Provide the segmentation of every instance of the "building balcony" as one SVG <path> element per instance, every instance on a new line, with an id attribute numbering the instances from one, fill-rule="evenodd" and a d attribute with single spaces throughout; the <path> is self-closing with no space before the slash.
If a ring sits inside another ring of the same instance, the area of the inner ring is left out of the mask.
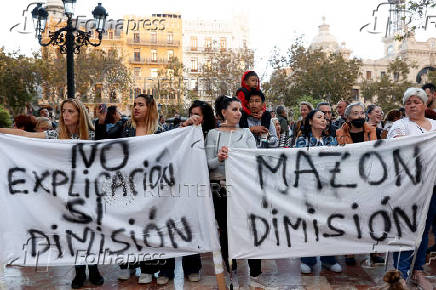
<path id="1" fill-rule="evenodd" d="M 173 40 L 173 41 L 169 43 L 168 41 L 156 41 L 154 42 L 150 40 L 141 40 L 143 39 L 137 40 L 131 38 L 127 40 L 127 43 L 130 45 L 139 45 L 146 46 L 165 47 L 179 47 L 180 45 L 180 41 Z"/>
<path id="2" fill-rule="evenodd" d="M 230 49 L 222 48 L 203 47 L 202 47 L 185 47 L 185 49 L 184 50 L 190 53 L 202 53 L 200 54 L 208 53 L 212 53 L 225 52 L 230 51 Z"/>
<path id="3" fill-rule="evenodd" d="M 156 65 L 166 65 L 170 62 L 169 61 L 168 59 L 159 58 L 155 59 L 151 58 L 134 58 L 134 57 L 129 59 L 129 63 L 133 64 L 137 64 Z"/>
<path id="4" fill-rule="evenodd" d="M 121 36 L 112 36 L 112 38 L 109 38 L 109 35 L 104 35 L 102 39 L 104 41 L 118 41 L 122 39 Z"/>

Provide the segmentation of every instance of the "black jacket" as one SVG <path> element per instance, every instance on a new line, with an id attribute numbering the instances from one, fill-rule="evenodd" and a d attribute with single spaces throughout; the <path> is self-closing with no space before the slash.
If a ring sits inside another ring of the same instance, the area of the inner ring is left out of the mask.
<path id="1" fill-rule="evenodd" d="M 130 119 L 122 119 L 116 123 L 115 124 L 109 131 L 106 131 L 106 124 L 99 124 L 97 121 L 95 127 L 96 133 L 96 140 L 107 139 L 114 139 L 130 137 L 135 137 L 136 135 L 136 128 L 133 127 Z M 156 132 L 153 134 L 157 134 L 161 133 L 160 129 L 158 128 Z"/>

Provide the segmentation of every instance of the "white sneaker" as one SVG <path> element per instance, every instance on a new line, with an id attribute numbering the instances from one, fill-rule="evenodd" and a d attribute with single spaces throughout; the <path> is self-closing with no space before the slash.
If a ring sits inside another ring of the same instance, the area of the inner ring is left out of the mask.
<path id="1" fill-rule="evenodd" d="M 360 266 L 363 268 L 374 268 L 374 266 L 371 262 L 371 259 L 368 257 L 366 258 L 365 259 L 361 261 Z"/>
<path id="2" fill-rule="evenodd" d="M 341 273 L 342 271 L 342 266 L 340 264 L 336 263 L 332 265 L 327 264 L 323 264 L 321 265 L 330 271 L 337 273 Z"/>
<path id="3" fill-rule="evenodd" d="M 312 272 L 312 270 L 310 266 L 304 263 L 301 263 L 300 267 L 301 269 L 301 273 L 304 274 L 311 274 Z"/>
<path id="4" fill-rule="evenodd" d="M 272 281 L 271 277 L 265 277 L 262 272 L 259 276 L 253 277 L 254 276 L 250 276 L 250 281 L 249 286 L 255 288 L 262 288 L 275 289 L 277 288 L 278 290 L 278 286 Z"/>
<path id="5" fill-rule="evenodd" d="M 119 280 L 128 280 L 130 278 L 131 274 L 131 270 L 129 269 L 121 269 L 120 273 L 118 277 Z"/>
<path id="6" fill-rule="evenodd" d="M 188 280 L 191 282 L 199 282 L 201 278 L 200 273 L 193 273 L 189 275 L 188 276 Z"/>
<path id="7" fill-rule="evenodd" d="M 164 285 L 168 284 L 169 280 L 169 278 L 165 276 L 159 276 L 157 279 L 157 284 L 160 285 Z"/>
<path id="8" fill-rule="evenodd" d="M 141 275 L 140 275 L 138 280 L 138 284 L 147 284 L 151 282 L 152 282 L 152 278 L 153 278 L 152 274 L 149 274 L 141 273 Z"/>

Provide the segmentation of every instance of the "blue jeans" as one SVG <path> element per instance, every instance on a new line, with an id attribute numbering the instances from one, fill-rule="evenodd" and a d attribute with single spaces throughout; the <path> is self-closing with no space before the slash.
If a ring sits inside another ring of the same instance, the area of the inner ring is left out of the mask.
<path id="1" fill-rule="evenodd" d="M 436 218 L 435 216 L 433 222 L 432 226 L 432 230 L 435 237 L 435 242 L 436 240 Z"/>
<path id="2" fill-rule="evenodd" d="M 429 231 L 434 220 L 436 216 L 436 185 L 433 189 L 433 194 L 430 203 L 427 216 L 425 229 L 423 233 L 422 240 L 416 254 L 416 258 L 413 270 L 423 270 L 423 265 L 425 264 L 426 256 L 426 252 L 428 244 L 428 239 Z M 410 268 L 413 257 L 413 251 L 404 251 L 403 253 L 402 251 L 398 260 L 399 253 L 397 252 L 393 253 L 394 265 L 402 274 L 406 280 L 408 276 L 408 272 Z"/>
<path id="3" fill-rule="evenodd" d="M 335 256 L 321 256 L 320 259 L 322 264 L 332 265 L 337 263 L 336 258 Z M 311 267 L 315 265 L 317 261 L 316 257 L 304 257 L 300 259 L 302 263 L 306 264 Z"/>

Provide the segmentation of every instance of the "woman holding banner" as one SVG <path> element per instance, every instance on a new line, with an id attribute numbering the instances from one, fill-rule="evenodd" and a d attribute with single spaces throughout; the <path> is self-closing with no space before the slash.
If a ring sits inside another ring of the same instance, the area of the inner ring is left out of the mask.
<path id="1" fill-rule="evenodd" d="M 96 135 L 101 137 L 103 139 L 113 139 L 131 137 L 142 136 L 160 133 L 158 126 L 158 112 L 156 103 L 152 95 L 140 94 L 135 98 L 131 113 L 131 119 L 121 119 L 111 128 L 107 132 L 106 128 L 105 117 L 105 113 L 97 113 L 98 118 L 99 120 L 96 125 Z M 156 273 L 162 270 L 163 264 L 166 268 L 171 261 L 171 259 L 165 260 L 153 260 L 139 263 L 141 273 L 137 284 L 147 284 L 152 282 L 153 276 Z M 120 264 L 121 272 L 118 278 L 120 280 L 128 280 L 133 273 L 134 275 L 134 269 L 138 266 L 137 263 L 131 264 Z M 166 285 L 172 276 L 159 275 L 157 282 L 158 285 Z"/>
<path id="2" fill-rule="evenodd" d="M 436 121 L 425 117 L 425 112 L 427 108 L 427 103 L 428 97 L 425 91 L 419 88 L 409 88 L 404 92 L 403 101 L 407 117 L 394 122 L 388 134 L 388 139 L 406 136 L 418 136 L 432 131 L 436 131 Z M 394 265 L 401 273 L 404 279 L 407 279 L 410 270 L 412 271 L 411 280 L 423 289 L 433 289 L 433 287 L 423 272 L 423 266 L 426 261 L 426 252 L 428 244 L 428 234 L 431 227 L 432 223 L 436 216 L 436 185 L 433 192 L 428 211 L 425 228 L 423 232 L 421 243 L 419 247 L 415 252 L 411 251 L 406 251 L 393 254 L 394 261 Z M 413 265 L 413 258 L 416 254 L 416 257 Z M 406 285 L 403 279 L 401 284 Z"/>
<path id="3" fill-rule="evenodd" d="M 158 128 L 158 114 L 157 107 L 152 95 L 140 94 L 135 98 L 134 105 L 132 108 L 130 119 L 122 119 L 115 123 L 110 129 L 106 131 L 105 114 L 97 113 L 99 121 L 96 125 L 96 134 L 102 138 L 107 139 L 114 139 L 147 135 L 161 133 Z"/>
<path id="4" fill-rule="evenodd" d="M 58 128 L 54 130 L 49 130 L 41 132 L 27 132 L 20 129 L 0 128 L 0 133 L 7 134 L 17 135 L 31 138 L 50 139 L 70 139 L 93 140 L 95 135 L 94 132 L 94 127 L 89 119 L 87 110 L 79 100 L 75 99 L 66 99 L 61 104 L 61 114 Z"/>
<path id="5" fill-rule="evenodd" d="M 225 161 L 228 157 L 229 148 L 256 148 L 256 142 L 254 137 L 248 128 L 239 128 L 239 122 L 242 115 L 241 111 L 242 107 L 238 98 L 226 96 L 220 96 L 215 102 L 215 111 L 218 118 L 224 120 L 219 128 L 209 131 L 206 140 L 206 152 L 209 169 L 215 211 L 215 215 L 219 228 L 221 249 L 223 258 L 226 263 L 227 269 L 230 272 L 228 252 L 227 227 L 227 199 L 225 165 Z M 249 260 L 250 272 L 250 286 L 255 287 L 259 287 L 272 286 L 261 276 L 261 260 Z"/>
<path id="6" fill-rule="evenodd" d="M 296 141 L 295 148 L 308 148 L 318 146 L 334 146 L 338 145 L 335 137 L 329 136 L 325 136 L 324 133 L 327 123 L 325 118 L 324 113 L 318 110 L 313 110 L 308 114 L 303 127 L 302 135 Z M 340 264 L 337 263 L 335 256 L 322 256 L 320 259 L 323 267 L 333 272 L 339 273 L 342 272 L 342 268 Z M 303 257 L 301 260 L 301 273 L 306 274 L 312 273 L 312 269 L 317 261 L 316 257 Z"/>
<path id="7" fill-rule="evenodd" d="M 189 109 L 189 119 L 181 123 L 179 127 L 185 127 L 194 125 L 196 126 L 201 125 L 205 139 L 209 131 L 215 128 L 215 119 L 212 107 L 207 103 L 203 101 L 199 100 L 195 100 L 192 104 Z M 195 255 L 185 256 L 182 259 L 182 265 L 184 274 L 190 282 L 197 282 L 201 280 L 200 271 L 202 267 L 200 254 L 193 254 Z M 175 264 L 175 259 L 168 259 L 162 270 L 160 271 L 159 276 L 165 277 L 169 277 L 174 276 Z"/>
<path id="8" fill-rule="evenodd" d="M 17 135 L 31 138 L 52 139 L 69 139 L 94 140 L 94 127 L 89 119 L 87 110 L 79 100 L 75 99 L 67 99 L 60 104 L 61 112 L 59 127 L 54 130 L 50 130 L 42 132 L 28 132 L 18 129 L 0 128 L 0 133 Z M 74 289 L 81 288 L 86 280 L 86 265 L 75 265 L 76 274 L 70 286 Z M 89 271 L 89 281 L 98 287 L 104 283 L 104 279 L 99 272 L 97 265 L 88 265 Z"/>
<path id="9" fill-rule="evenodd" d="M 216 122 L 213 110 L 211 106 L 207 103 L 203 101 L 199 100 L 195 100 L 192 104 L 189 109 L 189 119 L 182 123 L 181 122 L 181 127 L 184 127 L 194 125 L 201 125 L 204 137 L 206 138 L 208 132 L 216 127 Z"/>

